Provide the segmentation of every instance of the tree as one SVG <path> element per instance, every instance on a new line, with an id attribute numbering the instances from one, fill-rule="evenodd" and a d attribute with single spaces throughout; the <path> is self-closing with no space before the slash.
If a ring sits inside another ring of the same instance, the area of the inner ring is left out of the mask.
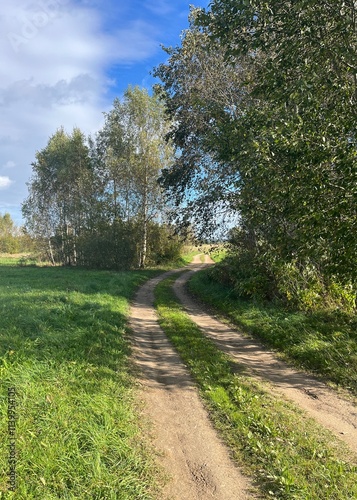
<path id="1" fill-rule="evenodd" d="M 163 82 L 156 87 L 165 101 L 169 118 L 173 125 L 169 134 L 176 148 L 178 154 L 173 165 L 163 171 L 161 182 L 168 192 L 170 197 L 176 201 L 176 223 L 189 227 L 193 220 L 200 235 L 206 235 L 214 230 L 219 220 L 218 213 L 230 212 L 234 207 L 239 177 L 239 171 L 232 160 L 232 151 L 235 147 L 231 140 L 232 129 L 243 112 L 249 96 L 245 84 L 249 70 L 243 57 L 229 65 L 225 60 L 225 52 L 219 45 L 210 43 L 209 31 L 196 26 L 199 9 L 192 9 L 190 16 L 190 26 L 181 36 L 181 46 L 164 49 L 169 57 L 167 62 L 158 66 L 153 73 Z"/>
<path id="2" fill-rule="evenodd" d="M 218 41 L 233 64 L 237 57 L 245 57 L 252 70 L 248 81 L 252 103 L 238 125 L 235 137 L 241 184 L 239 207 L 246 226 L 255 232 L 257 241 L 264 242 L 264 252 L 274 260 L 310 262 L 327 276 L 337 275 L 343 282 L 356 281 L 357 219 L 356 209 L 357 195 L 357 136 L 356 132 L 357 94 L 357 51 L 356 2 L 339 0 L 333 2 L 300 0 L 292 2 L 213 0 L 210 11 L 201 13 L 198 19 L 210 33 L 213 47 Z"/>
<path id="3" fill-rule="evenodd" d="M 3 215 L 0 214 L 0 252 L 5 253 L 16 253 L 19 249 L 19 242 L 18 238 L 19 236 L 19 232 L 14 223 L 9 213 L 6 213 Z"/>
<path id="4" fill-rule="evenodd" d="M 181 48 L 168 49 L 169 61 L 155 71 L 164 83 L 161 87 L 174 127 L 171 136 L 181 154 L 174 166 L 164 173 L 163 183 L 170 192 L 177 190 L 180 195 L 179 201 L 191 206 L 200 214 L 206 214 L 212 221 L 217 213 L 214 209 L 207 212 L 207 206 L 228 205 L 240 216 L 239 243 L 235 240 L 236 246 L 249 252 L 249 260 L 266 269 L 268 277 L 277 276 L 285 265 L 294 264 L 300 269 L 310 268 L 323 275 L 327 282 L 334 277 L 345 283 L 356 282 L 357 268 L 354 257 L 357 249 L 357 164 L 356 103 L 357 91 L 356 2 L 350 1 L 323 2 L 303 0 L 292 2 L 241 0 L 212 0 L 209 11 L 193 10 L 190 29 L 182 36 Z"/>
<path id="5" fill-rule="evenodd" d="M 54 263 L 122 269 L 136 266 L 145 267 L 148 254 L 160 256 L 152 249 L 156 234 L 169 234 L 166 228 L 157 226 L 164 222 L 164 201 L 161 188 L 157 181 L 161 169 L 172 160 L 172 146 L 164 140 L 169 127 L 164 118 L 165 108 L 157 95 L 150 96 L 146 90 L 129 87 L 122 100 L 115 99 L 113 107 L 105 116 L 105 124 L 95 137 L 86 139 L 78 128 L 68 135 L 61 127 L 49 140 L 45 148 L 36 153 L 36 160 L 33 164 L 33 174 L 29 185 L 29 195 L 23 205 L 23 212 L 28 230 L 46 242 L 48 258 Z M 168 245 L 161 254 L 167 254 Z"/>
<path id="6" fill-rule="evenodd" d="M 138 87 L 129 87 L 125 93 L 123 100 L 115 99 L 112 110 L 105 114 L 105 125 L 98 135 L 97 141 L 100 159 L 106 178 L 107 185 L 106 190 L 107 195 L 112 201 L 112 214 L 113 220 L 119 219 L 138 223 L 140 228 L 139 261 L 139 266 L 144 267 L 146 262 L 148 243 L 148 230 L 150 222 L 156 219 L 162 213 L 164 202 L 161 189 L 157 181 L 160 171 L 172 161 L 172 146 L 164 140 L 169 126 L 165 120 L 165 107 L 156 94 L 150 96 L 147 91 Z"/>
<path id="7" fill-rule="evenodd" d="M 54 238 L 56 238 L 57 246 L 56 252 L 60 261 L 65 264 L 76 264 L 77 256 L 76 242 L 86 224 L 88 210 L 91 200 L 92 174 L 88 151 L 83 134 L 79 129 L 74 129 L 72 134 L 68 135 L 63 129 L 59 129 L 49 140 L 48 144 L 44 149 L 36 153 L 36 161 L 32 164 L 33 170 L 33 175 L 29 184 L 29 195 L 23 205 L 23 214 L 26 220 L 26 226 L 35 236 L 47 239 L 50 259 L 55 262 L 53 246 Z"/>

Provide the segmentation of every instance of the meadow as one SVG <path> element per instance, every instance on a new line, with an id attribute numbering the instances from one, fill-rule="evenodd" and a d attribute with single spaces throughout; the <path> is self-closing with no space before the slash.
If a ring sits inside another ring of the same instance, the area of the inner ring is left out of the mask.
<path id="1" fill-rule="evenodd" d="M 155 498 L 157 472 L 150 446 L 145 437 L 146 431 L 137 404 L 135 379 L 130 361 L 130 347 L 126 329 L 129 301 L 137 286 L 158 271 L 120 272 L 100 272 L 67 268 L 45 267 L 17 267 L 15 261 L 7 257 L 0 264 L 0 498 L 29 499 L 148 499 Z M 16 413 L 16 492 L 8 492 L 9 466 L 8 391 L 11 387 L 15 389 Z"/>

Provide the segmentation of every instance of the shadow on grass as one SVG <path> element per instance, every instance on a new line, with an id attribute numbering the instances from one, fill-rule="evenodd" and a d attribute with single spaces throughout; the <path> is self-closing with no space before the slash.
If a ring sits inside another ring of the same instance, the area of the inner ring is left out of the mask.
<path id="1" fill-rule="evenodd" d="M 50 362 L 60 366 L 64 363 L 84 364 L 97 369 L 95 378 L 111 377 L 107 370 L 120 372 L 130 351 L 125 335 L 128 302 L 131 298 L 136 287 L 147 278 L 156 275 L 159 271 L 110 272 L 106 271 L 89 271 L 77 269 L 51 268 L 27 268 L 0 266 L 0 310 L 2 318 L 0 324 L 0 364 L 16 366 L 25 362 Z"/>

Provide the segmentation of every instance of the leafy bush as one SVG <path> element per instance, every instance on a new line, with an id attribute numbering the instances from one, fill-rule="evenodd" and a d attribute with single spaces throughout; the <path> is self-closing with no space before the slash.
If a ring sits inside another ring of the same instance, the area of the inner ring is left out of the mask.
<path id="1" fill-rule="evenodd" d="M 211 278 L 227 286 L 237 297 L 245 299 L 276 301 L 290 308 L 305 311 L 316 311 L 322 309 L 336 309 L 351 312 L 356 309 L 356 287 L 351 284 L 342 284 L 337 277 L 323 271 L 313 262 L 308 258 L 302 261 L 287 255 L 279 255 L 278 249 L 270 248 L 268 252 L 265 245 L 257 236 L 255 232 L 243 227 L 238 227 L 231 230 L 230 239 L 230 253 L 209 272 Z"/>
<path id="2" fill-rule="evenodd" d="M 148 262 L 154 264 L 159 264 L 176 261 L 180 259 L 183 244 L 180 237 L 174 234 L 173 230 L 168 225 L 151 224 L 149 231 L 149 249 Z"/>
<path id="3" fill-rule="evenodd" d="M 244 252 L 238 255 L 229 255 L 214 267 L 210 271 L 210 275 L 213 279 L 225 284 L 231 288 L 233 293 L 242 298 L 248 298 L 260 300 L 272 299 L 275 294 L 275 286 L 273 277 L 270 274 L 268 268 L 256 260 L 255 262 L 252 254 L 248 252 Z"/>

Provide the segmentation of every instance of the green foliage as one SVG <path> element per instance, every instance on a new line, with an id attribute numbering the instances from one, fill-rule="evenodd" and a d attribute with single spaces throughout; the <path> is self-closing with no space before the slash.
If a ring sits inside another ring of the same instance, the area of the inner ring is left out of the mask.
<path id="1" fill-rule="evenodd" d="M 148 238 L 149 242 L 148 257 L 148 263 L 156 265 L 165 264 L 178 261 L 181 256 L 182 246 L 182 241 L 180 237 L 176 235 L 170 226 L 161 225 L 152 223 L 149 227 Z"/>
<path id="2" fill-rule="evenodd" d="M 233 293 L 242 298 L 251 298 L 257 300 L 264 300 L 272 296 L 274 292 L 273 282 L 271 278 L 268 274 L 268 269 L 256 261 L 252 266 L 253 257 L 249 252 L 245 252 L 237 256 L 228 256 L 209 271 L 212 279 L 219 281 L 231 289 Z"/>
<path id="3" fill-rule="evenodd" d="M 150 272 L 115 273 L 53 267 L 41 268 L 0 266 L 0 463 L 1 476 L 0 498 L 28 499 L 87 498 L 106 499 L 157 498 L 154 489 L 157 474 L 144 433 L 142 418 L 139 414 L 129 358 L 130 349 L 126 335 L 126 324 L 130 300 L 136 287 L 154 273 Z M 15 494 L 5 492 L 8 466 L 7 391 L 10 386 L 16 388 L 16 402 L 17 490 Z"/>
<path id="4" fill-rule="evenodd" d="M 317 307 L 322 296 L 330 293 L 331 283 L 339 283 L 343 289 L 356 288 L 357 220 L 355 207 L 357 203 L 357 160 L 356 135 L 357 85 L 356 4 L 351 1 L 324 2 L 300 0 L 296 2 L 213 0 L 208 11 L 197 9 L 192 12 L 190 28 L 184 33 L 180 47 L 167 50 L 170 59 L 155 71 L 162 82 L 162 93 L 174 124 L 171 135 L 180 154 L 176 162 L 163 176 L 163 183 L 171 195 L 177 194 L 177 219 L 185 222 L 184 213 L 191 211 L 187 218 L 201 219 L 199 230 L 209 230 L 211 225 L 219 222 L 218 209 L 228 208 L 239 215 L 241 232 L 245 233 L 237 244 L 236 285 L 244 295 L 274 296 L 280 292 L 290 301 L 299 302 L 306 307 Z M 249 271 L 249 258 L 257 269 Z"/>
<path id="5" fill-rule="evenodd" d="M 86 139 L 78 128 L 69 135 L 61 128 L 50 138 L 46 147 L 36 153 L 36 160 L 33 164 L 33 175 L 29 185 L 29 195 L 23 205 L 23 213 L 28 231 L 37 239 L 43 259 L 53 264 L 90 266 L 102 269 L 126 269 L 145 266 L 146 262 L 155 263 L 169 259 L 171 254 L 176 258 L 179 250 L 171 238 L 171 232 L 165 225 L 165 202 L 162 191 L 157 181 L 161 169 L 171 161 L 172 151 L 171 145 L 164 140 L 169 127 L 164 118 L 165 107 L 156 94 L 150 96 L 145 89 L 128 87 L 122 99 L 115 99 L 111 110 L 105 114 L 105 123 L 94 139 Z"/>
<path id="6" fill-rule="evenodd" d="M 211 13 L 203 14 L 201 19 L 213 38 L 219 40 L 234 65 L 241 56 L 252 69 L 249 81 L 249 92 L 252 98 L 241 120 L 237 120 L 235 138 L 237 146 L 232 152 L 241 176 L 241 190 L 238 205 L 244 223 L 253 232 L 257 241 L 264 246 L 267 260 L 281 259 L 285 262 L 313 263 L 324 277 L 333 277 L 347 285 L 356 279 L 356 187 L 357 172 L 356 127 L 357 50 L 356 41 L 356 6 L 354 2 L 308 2 L 304 0 L 293 2 L 264 1 L 233 2 L 225 0 L 214 0 L 211 5 Z"/>
<path id="7" fill-rule="evenodd" d="M 20 244 L 15 226 L 13 222 L 9 213 L 6 213 L 3 215 L 0 214 L 0 253 L 15 253 L 19 252 L 20 248 Z"/>
<path id="8" fill-rule="evenodd" d="M 238 181 L 239 173 L 226 164 L 227 154 L 233 146 L 230 139 L 232 119 L 240 114 L 239 107 L 245 96 L 241 84 L 245 71 L 242 63 L 232 67 L 224 62 L 224 50 L 218 45 L 210 45 L 207 32 L 194 26 L 198 10 L 193 9 L 190 16 L 190 27 L 183 32 L 181 46 L 164 49 L 168 56 L 168 60 L 156 68 L 154 73 L 162 82 L 157 88 L 165 102 L 171 127 L 168 137 L 172 140 L 178 154 L 173 163 L 163 170 L 160 181 L 175 204 L 172 216 L 177 224 L 188 229 L 194 220 L 196 236 L 200 234 L 205 236 L 216 227 L 215 215 L 226 212 L 232 196 L 232 185 Z"/>
<path id="9" fill-rule="evenodd" d="M 243 246 L 237 250 L 237 246 L 233 245 L 233 252 L 228 255 L 209 271 L 211 278 L 224 285 L 237 297 L 259 301 L 273 301 L 289 308 L 306 311 L 317 311 L 322 309 L 341 310 L 351 313 L 356 312 L 356 290 L 354 286 L 339 283 L 336 277 L 326 280 L 316 266 L 307 260 L 304 264 L 294 261 L 290 262 L 278 261 L 270 262 L 266 255 L 261 255 L 259 251 L 249 250 Z"/>
<path id="10" fill-rule="evenodd" d="M 220 351 L 211 340 L 204 336 L 197 326 L 186 316 L 170 288 L 172 278 L 158 285 L 156 292 L 156 302 L 162 326 L 192 374 L 208 407 L 212 419 L 226 441 L 238 463 L 245 466 L 258 481 L 263 498 L 290 499 L 312 499 L 331 498 L 343 500 L 356 497 L 357 468 L 346 459 L 347 454 L 342 444 L 312 421 L 307 419 L 298 409 L 274 397 L 269 388 L 244 375 L 242 367 L 233 364 L 231 359 Z M 206 285 L 206 290 L 213 300 L 212 289 Z"/>

